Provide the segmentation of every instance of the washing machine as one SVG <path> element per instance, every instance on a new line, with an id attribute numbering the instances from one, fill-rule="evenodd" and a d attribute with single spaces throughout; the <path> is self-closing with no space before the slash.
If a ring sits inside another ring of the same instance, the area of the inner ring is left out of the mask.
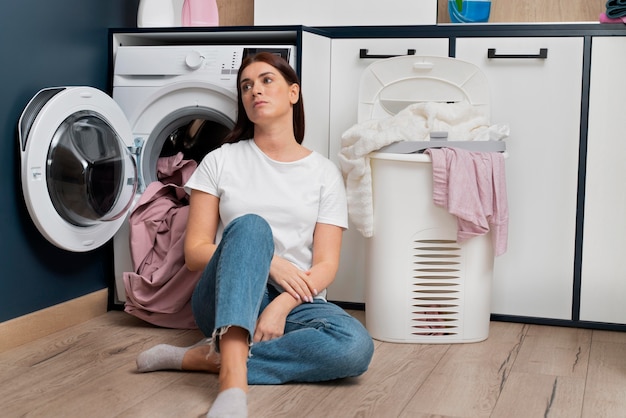
<path id="1" fill-rule="evenodd" d="M 39 91 L 25 107 L 18 124 L 18 136 L 21 159 L 21 178 L 24 197 L 31 218 L 42 235 L 55 246 L 72 252 L 85 252 L 98 248 L 113 239 L 115 279 L 115 303 L 122 303 L 126 300 L 122 276 L 123 271 L 134 271 L 130 256 L 128 216 L 146 186 L 157 179 L 156 167 L 158 159 L 182 152 L 187 159 L 201 160 L 206 154 L 220 145 L 221 141 L 234 125 L 236 118 L 236 76 L 242 60 L 248 55 L 263 51 L 279 54 L 295 67 L 295 45 L 150 45 L 146 46 L 118 46 L 114 53 L 112 97 L 97 89 L 85 86 L 68 86 L 48 88 Z M 194 129 L 194 135 L 185 135 Z"/>

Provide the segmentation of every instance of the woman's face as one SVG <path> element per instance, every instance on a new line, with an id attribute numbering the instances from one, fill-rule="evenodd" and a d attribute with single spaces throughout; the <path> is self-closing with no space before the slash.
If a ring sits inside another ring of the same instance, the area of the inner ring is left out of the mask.
<path id="1" fill-rule="evenodd" d="M 297 103 L 299 95 L 299 88 L 298 84 L 293 84 L 289 85 L 280 72 L 274 67 L 264 62 L 254 62 L 247 67 L 242 71 L 240 84 L 241 94 L 241 99 L 248 118 L 255 124 L 264 123 L 279 119 L 284 117 L 289 119 L 290 124 L 292 119 L 292 105 Z"/>

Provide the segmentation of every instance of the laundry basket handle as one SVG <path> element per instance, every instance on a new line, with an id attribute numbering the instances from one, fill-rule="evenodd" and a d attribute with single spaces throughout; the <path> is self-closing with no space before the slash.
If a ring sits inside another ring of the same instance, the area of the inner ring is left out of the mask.
<path id="1" fill-rule="evenodd" d="M 368 53 L 368 49 L 360 49 L 360 53 L 359 55 L 360 59 L 383 59 L 395 57 L 400 55 L 382 55 L 370 54 Z M 407 51 L 406 55 L 414 55 L 416 54 L 416 50 L 414 49 L 407 49 Z"/>

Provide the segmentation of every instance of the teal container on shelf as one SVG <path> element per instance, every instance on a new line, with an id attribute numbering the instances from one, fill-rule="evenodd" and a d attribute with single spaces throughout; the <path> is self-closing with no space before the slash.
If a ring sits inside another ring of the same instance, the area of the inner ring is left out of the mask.
<path id="1" fill-rule="evenodd" d="M 460 1 L 454 0 L 448 0 L 448 9 L 451 21 L 454 23 L 474 23 L 487 22 L 489 18 L 491 5 L 491 0 L 464 0 Z"/>

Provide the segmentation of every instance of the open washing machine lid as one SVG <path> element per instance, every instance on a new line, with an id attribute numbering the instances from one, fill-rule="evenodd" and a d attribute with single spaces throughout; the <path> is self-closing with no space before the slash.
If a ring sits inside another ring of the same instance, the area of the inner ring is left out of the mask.
<path id="1" fill-rule="evenodd" d="M 394 115 L 411 104 L 422 102 L 466 102 L 482 108 L 489 116 L 489 87 L 487 78 L 481 70 L 473 64 L 453 58 L 430 56 L 422 56 L 408 55 L 379 60 L 367 67 L 361 75 L 358 108 L 358 122 L 389 117 Z"/>
<path id="2" fill-rule="evenodd" d="M 60 87 L 41 90 L 30 101 L 21 115 L 18 128 L 21 158 L 21 176 L 24 198 L 32 220 L 45 238 L 56 246 L 70 251 L 81 252 L 92 250 L 101 246 L 112 238 L 121 226 L 133 201 L 137 187 L 137 170 L 135 161 L 129 150 L 132 140 L 132 133 L 125 115 L 111 97 L 96 89 L 89 87 Z"/>

